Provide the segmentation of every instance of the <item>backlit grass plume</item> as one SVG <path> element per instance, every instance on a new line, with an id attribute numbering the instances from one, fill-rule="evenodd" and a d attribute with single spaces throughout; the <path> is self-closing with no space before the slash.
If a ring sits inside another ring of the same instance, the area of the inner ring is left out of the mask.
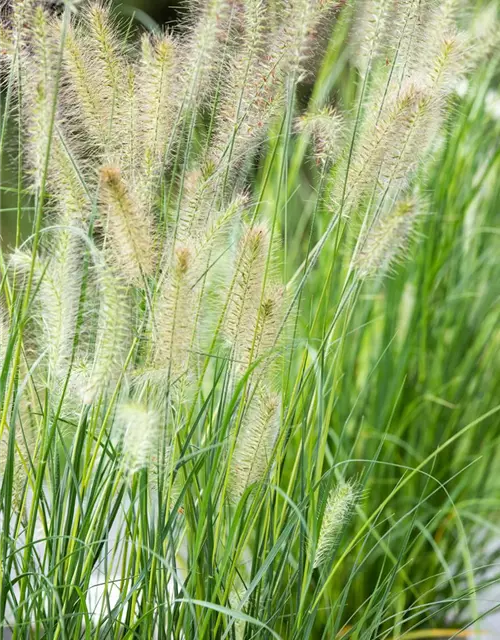
<path id="1" fill-rule="evenodd" d="M 234 499 L 239 498 L 247 488 L 265 479 L 266 472 L 270 472 L 272 466 L 273 454 L 279 430 L 280 408 L 278 398 L 267 390 L 261 387 L 251 401 L 248 411 L 238 432 L 234 451 L 232 455 L 230 471 L 230 490 Z"/>
<path id="2" fill-rule="evenodd" d="M 127 282 L 141 286 L 143 280 L 153 272 L 155 257 L 154 239 L 152 235 L 152 222 L 147 211 L 141 210 L 141 204 L 132 198 L 118 168 L 105 166 L 101 168 L 100 181 L 100 190 L 102 201 L 102 205 L 106 218 L 103 223 L 105 225 L 111 251 L 120 273 Z"/>
<path id="3" fill-rule="evenodd" d="M 343 137 L 345 133 L 344 117 L 333 109 L 329 107 L 325 107 L 305 114 L 297 121 L 297 127 L 298 131 L 303 132 L 311 136 L 314 148 L 314 155 L 317 162 L 323 164 L 334 164 L 338 158 L 344 146 L 344 142 Z"/>
<path id="4" fill-rule="evenodd" d="M 128 401 L 120 404 L 117 411 L 116 424 L 116 433 L 122 454 L 122 461 L 125 471 L 132 474 L 150 465 L 154 456 L 158 454 L 160 430 L 160 420 L 156 412 L 148 409 L 141 404 Z"/>
<path id="5" fill-rule="evenodd" d="M 370 228 L 361 236 L 358 251 L 354 258 L 356 267 L 362 277 L 385 275 L 396 262 L 401 259 L 402 252 L 406 249 L 416 223 L 418 215 L 418 210 L 415 199 L 406 199 L 397 202 L 387 211 L 382 212 L 373 222 Z"/>
<path id="6" fill-rule="evenodd" d="M 260 225 L 247 227 L 241 238 L 236 259 L 236 273 L 228 294 L 228 307 L 225 328 L 225 335 L 230 345 L 236 365 L 241 371 L 245 372 L 250 364 L 253 355 L 257 354 L 259 345 L 254 342 L 263 339 L 279 305 L 279 292 L 272 293 L 264 290 L 266 267 L 271 252 L 270 232 L 266 225 Z"/>
<path id="7" fill-rule="evenodd" d="M 345 482 L 332 489 L 328 497 L 323 515 L 318 541 L 315 552 L 313 566 L 318 568 L 325 563 L 331 556 L 338 543 L 344 529 L 349 522 L 355 507 L 359 500 L 359 489 L 353 482 Z"/>

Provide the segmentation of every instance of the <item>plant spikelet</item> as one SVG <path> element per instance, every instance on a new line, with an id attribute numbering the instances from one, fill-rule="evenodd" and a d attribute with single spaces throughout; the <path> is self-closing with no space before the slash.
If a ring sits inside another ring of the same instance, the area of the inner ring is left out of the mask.
<path id="1" fill-rule="evenodd" d="M 25 106 L 26 137 L 29 161 L 31 168 L 33 184 L 36 190 L 41 188 L 45 173 L 46 161 L 54 131 L 53 122 L 55 115 L 55 102 L 57 94 L 57 43 L 52 36 L 49 24 L 49 18 L 41 7 L 37 7 L 30 23 L 32 54 L 27 49 L 23 49 L 21 79 L 22 93 Z"/>
<path id="2" fill-rule="evenodd" d="M 323 516 L 318 542 L 315 553 L 313 566 L 317 568 L 326 562 L 330 557 L 338 543 L 341 535 L 346 525 L 349 521 L 352 515 L 354 509 L 359 499 L 359 490 L 355 484 L 351 482 L 341 483 L 331 491 L 328 497 Z"/>
<path id="3" fill-rule="evenodd" d="M 176 227 L 176 240 L 181 243 L 187 242 L 190 239 L 199 238 L 201 232 L 208 219 L 210 218 L 212 209 L 216 206 L 216 195 L 212 185 L 206 178 L 203 171 L 198 168 L 192 168 L 186 175 L 184 179 L 178 221 Z"/>
<path id="4" fill-rule="evenodd" d="M 216 211 L 207 218 L 201 235 L 202 239 L 201 244 L 206 249 L 210 249 L 211 252 L 218 251 L 218 243 L 221 244 L 220 250 L 223 251 L 228 247 L 225 241 L 222 245 L 220 241 L 222 240 L 226 241 L 229 232 L 233 229 L 235 223 L 239 220 L 249 201 L 247 194 L 243 193 L 235 196 L 232 200 L 226 207 Z"/>
<path id="5" fill-rule="evenodd" d="M 73 349 L 79 303 L 81 275 L 80 256 L 80 248 L 70 231 L 62 230 L 57 236 L 53 252 L 45 257 L 36 261 L 33 272 L 33 278 L 37 293 L 36 300 L 39 313 L 35 316 L 39 331 L 37 340 L 41 350 L 45 350 L 47 354 L 47 375 L 56 383 L 62 377 L 66 376 Z M 31 266 L 31 255 L 18 250 L 11 255 L 10 263 L 13 268 L 25 274 L 29 273 Z"/>
<path id="6" fill-rule="evenodd" d="M 45 287 L 42 283 L 41 302 L 44 314 L 50 313 L 52 317 L 45 320 L 48 337 L 47 343 L 52 353 L 51 358 L 49 352 L 49 361 L 54 372 L 58 376 L 65 375 L 71 360 L 76 329 L 82 275 L 81 258 L 81 248 L 78 241 L 71 231 L 62 230 L 58 236 L 46 275 L 49 280 L 48 286 L 52 288 L 54 307 L 50 312 L 46 309 L 48 300 L 44 295 Z"/>
<path id="7" fill-rule="evenodd" d="M 272 58 L 265 62 L 257 61 L 248 68 L 246 54 L 232 60 L 231 81 L 225 88 L 217 122 L 218 126 L 211 150 L 213 162 L 217 165 L 228 166 L 229 185 L 233 185 L 234 176 L 242 173 L 242 167 L 248 166 L 265 135 L 282 102 L 282 84 Z"/>
<path id="8" fill-rule="evenodd" d="M 470 43 L 468 54 L 468 59 L 469 65 L 473 67 L 482 60 L 498 49 L 500 45 L 500 21 L 496 2 L 491 2 L 479 11 L 473 20 L 469 31 Z"/>
<path id="9" fill-rule="evenodd" d="M 126 95 L 126 89 L 127 75 L 125 69 L 126 65 L 123 56 L 123 39 L 119 37 L 118 27 L 112 17 L 109 5 L 102 3 L 90 3 L 83 13 L 83 20 L 87 28 L 87 42 L 89 50 L 93 52 L 92 69 L 97 82 L 101 84 L 101 94 L 107 108 L 109 130 L 119 134 L 120 103 L 123 95 Z"/>
<path id="10" fill-rule="evenodd" d="M 100 393 L 105 392 L 109 385 L 116 380 L 123 370 L 131 343 L 131 329 L 132 319 L 130 311 L 129 298 L 125 285 L 101 257 L 101 263 L 96 265 L 99 296 L 99 307 L 97 333 L 95 340 L 93 359 L 89 378 L 84 387 L 82 396 L 85 403 L 90 404 Z"/>
<path id="11" fill-rule="evenodd" d="M 141 209 L 139 204 L 134 200 L 125 183 L 118 168 L 107 166 L 100 169 L 100 184 L 101 198 L 107 222 L 107 229 L 110 247 L 120 273 L 128 283 L 143 286 L 145 277 L 152 274 L 155 264 L 155 258 L 152 221 L 148 213 Z"/>
<path id="12" fill-rule="evenodd" d="M 76 165 L 77 159 L 71 156 L 68 147 L 63 144 L 62 140 L 58 135 L 53 141 L 51 161 L 47 178 L 50 193 L 53 197 L 54 207 L 59 215 L 59 222 L 68 225 L 74 224 L 80 227 L 89 217 L 90 209 L 90 201 L 88 193 L 88 185 L 92 184 L 87 175 L 83 175 L 82 168 L 83 163 Z"/>
<path id="13" fill-rule="evenodd" d="M 196 285 L 198 278 L 198 262 L 195 247 L 191 244 L 178 244 L 174 250 L 173 263 L 160 292 L 160 298 L 155 314 L 154 340 L 155 344 L 154 361 L 154 368 L 162 374 L 165 380 L 169 380 L 173 383 L 188 372 L 191 356 L 192 342 L 195 335 L 197 315 L 197 298 L 199 291 Z"/>
<path id="14" fill-rule="evenodd" d="M 297 127 L 298 131 L 310 135 L 312 138 L 314 150 L 314 156 L 318 164 L 328 167 L 332 166 L 339 157 L 344 145 L 344 117 L 334 109 L 329 107 L 325 107 L 317 111 L 313 111 L 306 114 L 299 119 L 297 123 Z"/>
<path id="15" fill-rule="evenodd" d="M 285 4 L 285 12 L 282 31 L 280 35 L 281 39 L 282 55 L 281 65 L 285 72 L 291 75 L 295 82 L 302 80 L 307 72 L 307 65 L 317 44 L 317 36 L 322 27 L 322 22 L 338 9 L 341 4 L 334 0 L 291 0 Z"/>
<path id="16" fill-rule="evenodd" d="M 138 402 L 128 401 L 120 403 L 117 412 L 115 426 L 121 447 L 121 457 L 122 465 L 130 475 L 149 466 L 158 452 L 160 431 L 160 418 L 157 412 Z"/>
<path id="17" fill-rule="evenodd" d="M 13 33 L 11 29 L 7 28 L 4 24 L 0 23 L 0 72 L 3 76 L 0 76 L 0 84 L 5 81 L 4 73 L 7 76 L 11 68 L 15 53 L 15 45 Z"/>
<path id="18" fill-rule="evenodd" d="M 92 55 L 93 51 L 88 47 L 81 26 L 70 25 L 67 31 L 64 51 L 64 67 L 68 81 L 65 92 L 65 98 L 67 102 L 72 104 L 74 112 L 78 115 L 87 134 L 95 145 L 99 147 L 104 146 L 109 136 L 109 108 L 107 102 L 108 97 L 101 81 L 101 75 L 95 71 L 92 65 L 93 61 Z"/>
<path id="19" fill-rule="evenodd" d="M 142 41 L 140 67 L 138 75 L 139 131 L 140 136 L 142 169 L 145 181 L 151 183 L 159 174 L 164 161 L 167 146 L 174 122 L 174 101 L 172 95 L 175 89 L 174 82 L 174 72 L 177 60 L 176 43 L 172 36 L 165 34 L 159 37 L 144 35 Z"/>
<path id="20" fill-rule="evenodd" d="M 421 72 L 423 62 L 429 58 L 426 41 L 430 26 L 428 22 L 434 6 L 434 0 L 405 0 L 402 2 L 393 4 L 389 17 L 386 36 L 388 45 L 386 53 L 385 66 L 385 71 L 382 75 L 384 82 L 388 80 L 385 73 L 391 73 L 390 68 L 394 64 L 394 72 L 393 77 L 396 82 L 402 82 Z"/>
<path id="21" fill-rule="evenodd" d="M 455 87 L 458 80 L 467 70 L 467 58 L 466 54 L 467 48 L 467 42 L 465 34 L 454 31 L 443 35 L 436 43 L 434 56 L 430 59 L 432 65 L 429 70 L 429 85 L 435 95 L 448 95 Z"/>
<path id="22" fill-rule="evenodd" d="M 182 89 L 180 94 L 182 100 L 181 107 L 183 111 L 188 111 L 202 103 L 210 88 L 210 82 L 214 72 L 223 57 L 224 46 L 229 36 L 229 26 L 234 3 L 234 0 L 207 0 L 202 2 L 196 17 L 196 23 L 192 28 L 183 52 L 183 65 L 185 70 L 181 78 Z"/>
<path id="23" fill-rule="evenodd" d="M 220 205 L 220 198 L 211 175 L 207 177 L 203 170 L 193 169 L 186 175 L 177 227 L 177 240 L 182 243 L 195 241 L 198 246 L 198 250 L 207 255 L 212 251 L 220 238 L 225 236 L 226 232 L 231 228 L 231 223 L 237 220 L 248 203 L 248 197 L 244 192 L 233 197 L 227 206 Z"/>
<path id="24" fill-rule="evenodd" d="M 375 190 L 398 189 L 404 187 L 428 149 L 440 120 L 440 102 L 434 100 L 425 86 L 409 82 L 398 92 L 388 97 L 386 106 L 381 113 L 368 117 L 361 133 L 349 167 L 345 190 L 341 186 L 343 199 L 337 189 L 333 194 L 335 199 L 343 204 L 343 214 L 348 215 L 358 207 L 363 197 Z"/>
<path id="25" fill-rule="evenodd" d="M 105 162 L 116 161 L 124 144 L 128 142 L 124 129 L 126 119 L 127 101 L 123 98 L 128 95 L 128 77 L 126 60 L 123 54 L 122 42 L 107 5 L 99 3 L 89 3 L 83 12 L 80 20 L 75 24 L 70 24 L 67 30 L 64 51 L 64 66 L 66 81 L 64 88 L 64 101 L 68 110 L 78 117 L 90 140 L 104 155 Z"/>
<path id="26" fill-rule="evenodd" d="M 271 465 L 272 456 L 279 430 L 280 401 L 277 396 L 260 388 L 252 399 L 237 436 L 230 467 L 230 491 L 232 498 L 236 501 L 240 498 L 248 487 L 263 480 Z"/>
<path id="27" fill-rule="evenodd" d="M 285 289 L 282 285 L 269 283 L 266 287 L 262 299 L 254 312 L 255 316 L 251 326 L 252 330 L 242 336 L 241 354 L 238 358 L 238 368 L 243 373 L 254 363 L 260 359 L 258 370 L 261 374 L 268 364 L 268 359 L 271 355 L 270 350 L 276 345 L 284 314 Z"/>
<path id="28" fill-rule="evenodd" d="M 264 224 L 259 224 L 248 227 L 241 238 L 236 259 L 236 271 L 230 288 L 228 306 L 225 325 L 225 336 L 233 350 L 233 357 L 238 361 L 242 356 L 242 349 L 244 344 L 248 344 L 250 336 L 254 336 L 256 312 L 259 308 L 262 294 L 264 277 L 269 250 L 270 236 L 269 231 Z"/>
<path id="29" fill-rule="evenodd" d="M 400 257 L 410 238 L 418 215 L 418 209 L 413 199 L 399 201 L 387 214 L 382 214 L 373 224 L 366 234 L 365 238 L 355 259 L 355 264 L 359 273 L 362 278 L 385 275 Z"/>
<path id="30" fill-rule="evenodd" d="M 216 121 L 215 134 L 210 146 L 211 159 L 216 167 L 226 167 L 225 183 L 232 187 L 234 179 L 244 166 L 248 165 L 260 143 L 264 137 L 273 118 L 278 112 L 282 102 L 283 84 L 283 75 L 279 67 L 279 51 L 275 44 L 268 42 L 265 23 L 266 14 L 264 5 L 259 0 L 246 3 L 243 24 L 243 32 L 241 45 L 228 65 L 227 81 L 222 86 L 220 105 Z"/>
<path id="31" fill-rule="evenodd" d="M 354 45 L 357 56 L 357 62 L 359 67 L 364 69 L 378 57 L 383 50 L 385 44 L 384 37 L 386 33 L 388 19 L 390 15 L 390 3 L 386 0 L 364 0 L 357 5 L 356 25 L 353 30 L 353 34 L 356 40 Z"/>
<path id="32" fill-rule="evenodd" d="M 37 5 L 28 21 L 28 25 L 21 27 L 29 33 L 29 42 L 21 41 L 20 56 L 20 74 L 21 78 L 20 93 L 24 108 L 22 112 L 25 121 L 27 156 L 35 189 L 40 189 L 43 181 L 65 223 L 85 217 L 88 206 L 88 199 L 78 174 L 79 169 L 77 159 L 69 153 L 62 130 L 65 122 L 61 115 L 58 77 L 59 57 L 58 52 L 60 33 L 54 29 L 54 23 L 41 7 Z"/>

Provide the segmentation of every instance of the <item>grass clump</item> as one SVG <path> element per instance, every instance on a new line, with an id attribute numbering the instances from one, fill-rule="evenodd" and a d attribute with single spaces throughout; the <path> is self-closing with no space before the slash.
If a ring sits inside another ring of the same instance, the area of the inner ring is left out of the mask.
<path id="1" fill-rule="evenodd" d="M 2 153 L 18 138 L 17 242 L 3 251 L 0 344 L 1 579 L 0 620 L 16 637 L 61 638 L 397 638 L 431 626 L 468 627 L 481 616 L 477 596 L 498 576 L 489 555 L 498 520 L 498 485 L 486 470 L 498 462 L 498 410 L 494 390 L 499 378 L 496 237 L 493 232 L 499 168 L 494 136 L 486 136 L 485 96 L 498 70 L 494 34 L 476 28 L 488 6 L 468 28 L 463 8 L 452 2 L 367 2 L 351 5 L 330 1 L 209 0 L 190 4 L 184 30 L 148 33 L 103 2 L 67 3 L 53 10 L 33 0 L 15 0 L 1 27 L 4 98 Z M 24 195 L 33 203 L 33 233 L 21 239 L 20 226 Z M 456 92 L 468 82 L 472 89 L 460 100 Z"/>

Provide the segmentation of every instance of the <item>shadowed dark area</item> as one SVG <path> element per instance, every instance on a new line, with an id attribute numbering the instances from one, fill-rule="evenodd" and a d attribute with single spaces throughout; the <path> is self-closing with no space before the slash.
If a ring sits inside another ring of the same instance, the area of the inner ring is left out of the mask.
<path id="1" fill-rule="evenodd" d="M 171 25 L 177 22 L 184 9 L 185 3 L 178 0 L 131 0 L 123 2 L 115 2 L 117 8 L 128 14 L 132 14 L 134 9 L 143 12 L 159 25 Z"/>

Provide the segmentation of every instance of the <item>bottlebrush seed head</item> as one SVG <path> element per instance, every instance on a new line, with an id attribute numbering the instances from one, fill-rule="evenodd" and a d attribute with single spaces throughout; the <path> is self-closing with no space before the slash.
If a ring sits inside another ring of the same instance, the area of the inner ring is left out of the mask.
<path id="1" fill-rule="evenodd" d="M 291 0 L 284 5 L 284 17 L 283 26 L 279 36 L 282 53 L 281 67 L 297 82 L 305 78 L 307 74 L 307 66 L 318 40 L 318 33 L 321 29 L 323 20 L 339 7 L 339 3 L 335 0 Z"/>
<path id="2" fill-rule="evenodd" d="M 22 49 L 21 64 L 21 93 L 24 104 L 23 112 L 25 124 L 27 158 L 29 165 L 33 184 L 36 189 L 41 189 L 44 180 L 47 154 L 50 153 L 50 147 L 54 134 L 53 121 L 57 114 L 54 106 L 58 91 L 56 79 L 57 59 L 57 41 L 52 36 L 50 25 L 50 18 L 42 7 L 37 6 L 29 23 L 30 42 L 32 49 L 32 56 L 27 47 Z"/>
<path id="3" fill-rule="evenodd" d="M 387 50 L 387 44 L 392 41 L 390 35 L 391 14 L 392 2 L 388 0 L 363 0 L 356 5 L 355 27 L 352 32 L 352 46 L 355 61 L 362 73 L 366 73 L 369 65 L 373 65 Z"/>
<path id="4" fill-rule="evenodd" d="M 112 166 L 105 166 L 100 169 L 100 189 L 102 205 L 107 227 L 107 236 L 116 266 L 124 280 L 137 286 L 143 286 L 145 277 L 152 274 L 155 264 L 155 257 L 153 231 L 153 223 L 148 213 L 141 209 L 139 204 L 127 187 L 123 179 L 119 168 Z"/>
<path id="5" fill-rule="evenodd" d="M 313 565 L 316 569 L 326 562 L 330 557 L 338 543 L 342 533 L 352 516 L 354 509 L 360 498 L 360 491 L 356 484 L 352 482 L 346 482 L 339 485 L 330 492 L 323 515 L 318 542 L 315 553 Z"/>
<path id="6" fill-rule="evenodd" d="M 311 136 L 314 150 L 314 156 L 317 162 L 327 167 L 332 166 L 336 161 L 340 155 L 344 147 L 345 142 L 344 137 L 345 130 L 344 117 L 334 109 L 330 107 L 326 107 L 319 110 L 307 113 L 298 119 L 296 126 L 298 132 L 302 132 Z"/>
<path id="7" fill-rule="evenodd" d="M 230 474 L 230 493 L 233 499 L 237 501 L 243 494 L 248 487 L 263 480 L 272 463 L 272 456 L 279 430 L 280 404 L 279 397 L 260 388 L 252 399 L 249 408 L 238 433 L 231 461 Z"/>
<path id="8" fill-rule="evenodd" d="M 160 419 L 157 412 L 138 402 L 126 401 L 118 406 L 115 424 L 116 431 L 121 447 L 121 458 L 122 464 L 126 471 L 131 474 L 149 466 L 153 461 L 154 456 L 158 454 L 160 433 Z"/>
<path id="9" fill-rule="evenodd" d="M 61 230 L 55 239 L 52 254 L 38 257 L 33 268 L 33 281 L 36 293 L 35 302 L 38 312 L 34 317 L 33 329 L 36 329 L 35 336 L 39 349 L 46 353 L 46 365 L 47 376 L 56 380 L 61 376 L 67 374 L 67 367 L 70 362 L 76 327 L 81 282 L 80 247 L 74 236 L 66 230 Z M 17 249 L 10 257 L 10 266 L 18 273 L 27 276 L 32 268 L 32 256 L 26 252 Z"/>
<path id="10" fill-rule="evenodd" d="M 187 111 L 200 105 L 205 99 L 210 89 L 211 81 L 214 71 L 224 58 L 224 45 L 229 40 L 231 18 L 234 7 L 234 0 L 208 0 L 199 5 L 199 11 L 195 13 L 196 20 L 192 26 L 186 43 L 181 53 L 182 64 L 185 70 L 180 79 L 182 88 L 179 93 L 182 109 Z"/>
<path id="11" fill-rule="evenodd" d="M 88 380 L 82 392 L 83 401 L 89 405 L 100 393 L 105 393 L 111 383 L 115 381 L 123 370 L 130 345 L 133 328 L 133 320 L 130 308 L 130 298 L 126 286 L 117 274 L 106 263 L 102 255 L 100 261 L 96 266 L 99 301 L 98 323 L 93 352 L 93 362 Z"/>
<path id="12" fill-rule="evenodd" d="M 343 180 L 347 172 L 347 182 L 344 190 L 342 181 L 333 192 L 335 206 L 343 205 L 343 214 L 347 216 L 359 207 L 361 201 L 367 194 L 388 189 L 395 191 L 406 186 L 413 173 L 428 150 L 441 119 L 441 102 L 433 97 L 425 84 L 409 81 L 389 95 L 382 110 L 377 110 L 376 103 L 367 107 L 368 115 L 361 132 L 348 167 L 339 172 Z"/>
<path id="13" fill-rule="evenodd" d="M 269 283 L 265 288 L 261 303 L 254 311 L 255 316 L 252 321 L 251 328 L 247 336 L 242 336 L 241 348 L 237 353 L 237 361 L 239 373 L 244 374 L 250 365 L 260 360 L 259 364 L 253 375 L 261 376 L 268 368 L 269 363 L 274 361 L 274 354 L 270 352 L 277 345 L 285 308 L 285 289 L 282 285 Z"/>
<path id="14" fill-rule="evenodd" d="M 142 153 L 140 159 L 142 166 L 142 172 L 146 180 L 153 181 L 157 179 L 164 161 L 164 157 L 171 134 L 175 118 L 175 111 L 174 88 L 178 62 L 177 41 L 168 33 L 161 36 L 144 35 L 142 39 L 141 55 L 137 77 L 138 109 L 138 135 Z"/>
<path id="15" fill-rule="evenodd" d="M 202 289 L 199 274 L 200 265 L 196 249 L 193 244 L 179 244 L 174 248 L 172 264 L 161 288 L 155 315 L 155 325 L 153 329 L 154 352 L 152 370 L 153 378 L 155 370 L 167 389 L 168 383 L 173 385 L 190 372 L 190 364 L 195 343 L 197 337 L 199 297 Z"/>
<path id="16" fill-rule="evenodd" d="M 367 232 L 364 240 L 361 244 L 355 262 L 359 275 L 363 278 L 384 276 L 398 260 L 406 247 L 412 234 L 419 212 L 415 199 L 407 199 L 396 203 L 388 213 L 382 213 Z"/>
<path id="17" fill-rule="evenodd" d="M 254 331 L 256 314 L 260 304 L 264 276 L 269 249 L 270 236 L 268 228 L 263 224 L 248 227 L 241 238 L 236 259 L 236 272 L 230 286 L 228 306 L 225 325 L 225 336 L 231 346 L 236 350 L 235 356 L 237 360 L 239 350 L 243 344 L 247 343 Z"/>

